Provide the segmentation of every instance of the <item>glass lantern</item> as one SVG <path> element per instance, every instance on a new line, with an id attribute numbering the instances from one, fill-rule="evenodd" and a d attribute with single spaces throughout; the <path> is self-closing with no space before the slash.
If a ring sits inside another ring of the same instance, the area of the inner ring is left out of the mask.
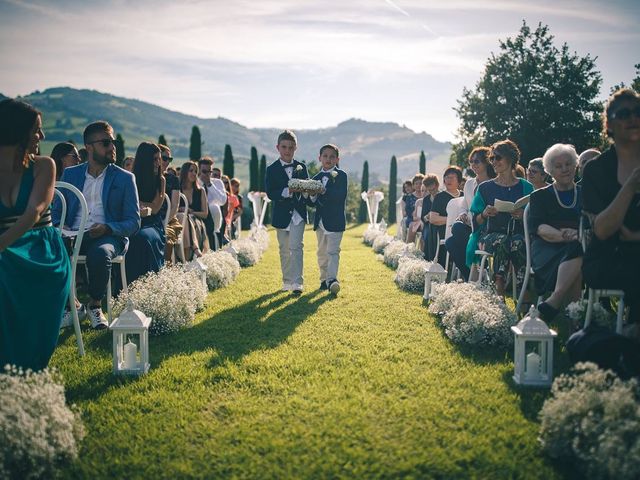
<path id="1" fill-rule="evenodd" d="M 114 374 L 131 375 L 141 375 L 147 373 L 150 367 L 149 360 L 149 353 L 148 330 L 152 319 L 148 317 L 138 310 L 135 310 L 130 298 L 124 311 L 112 323 L 109 328 L 113 333 L 113 368 Z"/>
<path id="2" fill-rule="evenodd" d="M 514 349 L 514 373 L 513 378 L 516 384 L 527 386 L 533 386 L 550 387 L 553 380 L 553 342 L 558 333 L 548 327 L 545 322 L 538 318 L 538 311 L 533 305 L 527 316 L 516 325 L 510 328 L 515 334 Z"/>
<path id="3" fill-rule="evenodd" d="M 429 301 L 431 296 L 432 286 L 433 282 L 446 282 L 447 272 L 438 262 L 431 262 L 425 269 L 425 273 L 424 292 L 423 297 L 424 301 Z"/>
<path id="4" fill-rule="evenodd" d="M 195 271 L 198 275 L 205 288 L 207 288 L 207 267 L 198 257 L 190 262 L 186 266 L 186 271 Z"/>

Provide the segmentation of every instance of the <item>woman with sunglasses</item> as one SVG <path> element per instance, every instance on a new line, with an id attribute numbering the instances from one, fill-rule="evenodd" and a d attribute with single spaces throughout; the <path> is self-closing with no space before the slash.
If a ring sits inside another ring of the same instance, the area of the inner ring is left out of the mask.
<path id="1" fill-rule="evenodd" d="M 586 165 L 582 182 L 583 210 L 590 217 L 593 232 L 583 260 L 583 276 L 588 287 L 599 289 L 621 289 L 625 291 L 625 301 L 630 307 L 629 318 L 632 323 L 629 334 L 640 340 L 638 325 L 640 321 L 640 134 L 640 96 L 633 89 L 621 89 L 614 93 L 607 103 L 603 117 L 604 130 L 611 144 L 610 148 Z"/>
<path id="2" fill-rule="evenodd" d="M 56 180 L 60 179 L 65 168 L 71 167 L 80 164 L 80 157 L 75 145 L 69 142 L 63 142 L 55 145 L 51 153 L 51 157 L 54 161 L 56 165 Z"/>
<path id="3" fill-rule="evenodd" d="M 515 202 L 533 191 L 533 187 L 528 181 L 516 177 L 515 170 L 520 158 L 520 150 L 512 140 L 503 140 L 492 145 L 489 158 L 496 174 L 495 178 L 480 184 L 472 202 L 470 210 L 472 217 L 474 231 L 478 231 L 478 241 L 484 250 L 493 255 L 494 279 L 498 295 L 504 296 L 506 279 L 510 266 L 514 267 L 518 281 L 523 280 L 526 257 L 522 220 L 523 208 L 517 209 L 510 213 L 499 212 L 494 205 L 496 200 Z M 470 257 L 475 256 L 475 249 L 470 239 L 467 252 Z"/>
<path id="4" fill-rule="evenodd" d="M 182 211 L 178 213 L 179 220 L 182 221 L 182 215 L 188 215 L 187 228 L 183 235 L 183 242 L 185 257 L 188 260 L 200 257 L 209 250 L 209 243 L 206 231 L 205 220 L 209 213 L 208 203 L 205 189 L 201 187 L 198 182 L 198 164 L 192 161 L 187 161 L 182 166 L 180 172 L 180 187 L 181 191 L 186 197 L 189 204 L 188 212 L 184 212 L 184 206 L 180 206 Z"/>

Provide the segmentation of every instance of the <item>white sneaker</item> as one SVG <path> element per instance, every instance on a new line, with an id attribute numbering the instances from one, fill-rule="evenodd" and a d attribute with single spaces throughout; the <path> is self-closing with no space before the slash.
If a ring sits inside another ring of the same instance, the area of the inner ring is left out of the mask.
<path id="1" fill-rule="evenodd" d="M 292 284 L 284 283 L 282 289 L 282 291 L 289 291 L 293 290 Z"/>
<path id="2" fill-rule="evenodd" d="M 73 326 L 73 317 L 70 310 L 66 307 L 64 312 L 60 328 L 65 328 Z M 86 317 L 86 310 L 85 306 L 81 304 L 77 309 L 78 320 L 81 321 Z"/>
<path id="3" fill-rule="evenodd" d="M 93 329 L 100 330 L 108 328 L 108 324 L 105 316 L 100 307 L 93 308 L 87 308 L 87 315 L 88 315 Z"/>
<path id="4" fill-rule="evenodd" d="M 329 284 L 329 290 L 332 294 L 337 295 L 339 292 L 341 287 L 340 286 L 339 282 L 336 280 L 335 280 Z"/>

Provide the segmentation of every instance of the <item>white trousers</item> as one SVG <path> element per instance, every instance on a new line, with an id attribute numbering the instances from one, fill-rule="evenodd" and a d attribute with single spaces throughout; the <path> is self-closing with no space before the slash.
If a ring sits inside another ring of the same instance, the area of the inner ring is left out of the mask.
<path id="1" fill-rule="evenodd" d="M 327 232 L 320 226 L 316 231 L 318 244 L 317 255 L 320 272 L 320 281 L 337 280 L 340 256 L 340 244 L 343 236 L 343 232 Z"/>
<path id="2" fill-rule="evenodd" d="M 288 231 L 284 229 L 277 229 L 277 237 L 279 245 L 279 250 L 283 283 L 294 288 L 303 288 L 303 239 L 305 227 L 305 223 L 301 221 L 298 225 L 290 224 Z"/>

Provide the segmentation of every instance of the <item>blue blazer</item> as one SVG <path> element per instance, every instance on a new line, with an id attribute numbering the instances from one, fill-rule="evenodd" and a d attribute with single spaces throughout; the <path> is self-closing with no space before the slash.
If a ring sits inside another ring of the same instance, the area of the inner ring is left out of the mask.
<path id="1" fill-rule="evenodd" d="M 306 202 L 302 194 L 294 193 L 292 197 L 282 197 L 282 191 L 288 187 L 289 178 L 280 160 L 278 159 L 267 167 L 265 177 L 265 187 L 268 198 L 272 201 L 273 205 L 271 224 L 276 228 L 283 229 L 288 227 L 291 221 L 294 210 L 298 212 L 303 219 L 304 223 L 308 222 Z M 309 179 L 306 165 L 294 159 L 292 163 L 293 167 L 292 178 L 303 179 Z M 301 170 L 297 170 L 298 166 L 302 166 Z"/>
<path id="2" fill-rule="evenodd" d="M 135 178 L 133 174 L 111 163 L 106 167 L 102 193 L 102 200 L 106 224 L 111 228 L 113 236 L 128 237 L 134 234 L 139 230 L 141 221 L 139 207 L 139 201 Z M 85 178 L 88 168 L 88 162 L 72 167 L 66 168 L 60 180 L 72 184 L 82 192 L 85 182 Z M 67 204 L 67 212 L 64 225 L 70 227 L 77 214 L 80 205 L 77 197 L 65 189 L 61 189 Z M 60 224 L 61 206 L 60 202 L 57 198 L 53 205 L 52 216 L 55 224 Z"/>
<path id="3" fill-rule="evenodd" d="M 321 219 L 324 229 L 329 232 L 341 232 L 345 231 L 346 221 L 345 208 L 348 186 L 347 174 L 342 170 L 335 168 L 334 170 L 338 175 L 334 178 L 328 173 L 321 172 L 314 176 L 314 180 L 321 180 L 326 176 L 329 178 L 326 185 L 326 192 L 318 196 L 315 203 L 316 211 L 314 221 L 314 230 L 317 230 Z"/>

